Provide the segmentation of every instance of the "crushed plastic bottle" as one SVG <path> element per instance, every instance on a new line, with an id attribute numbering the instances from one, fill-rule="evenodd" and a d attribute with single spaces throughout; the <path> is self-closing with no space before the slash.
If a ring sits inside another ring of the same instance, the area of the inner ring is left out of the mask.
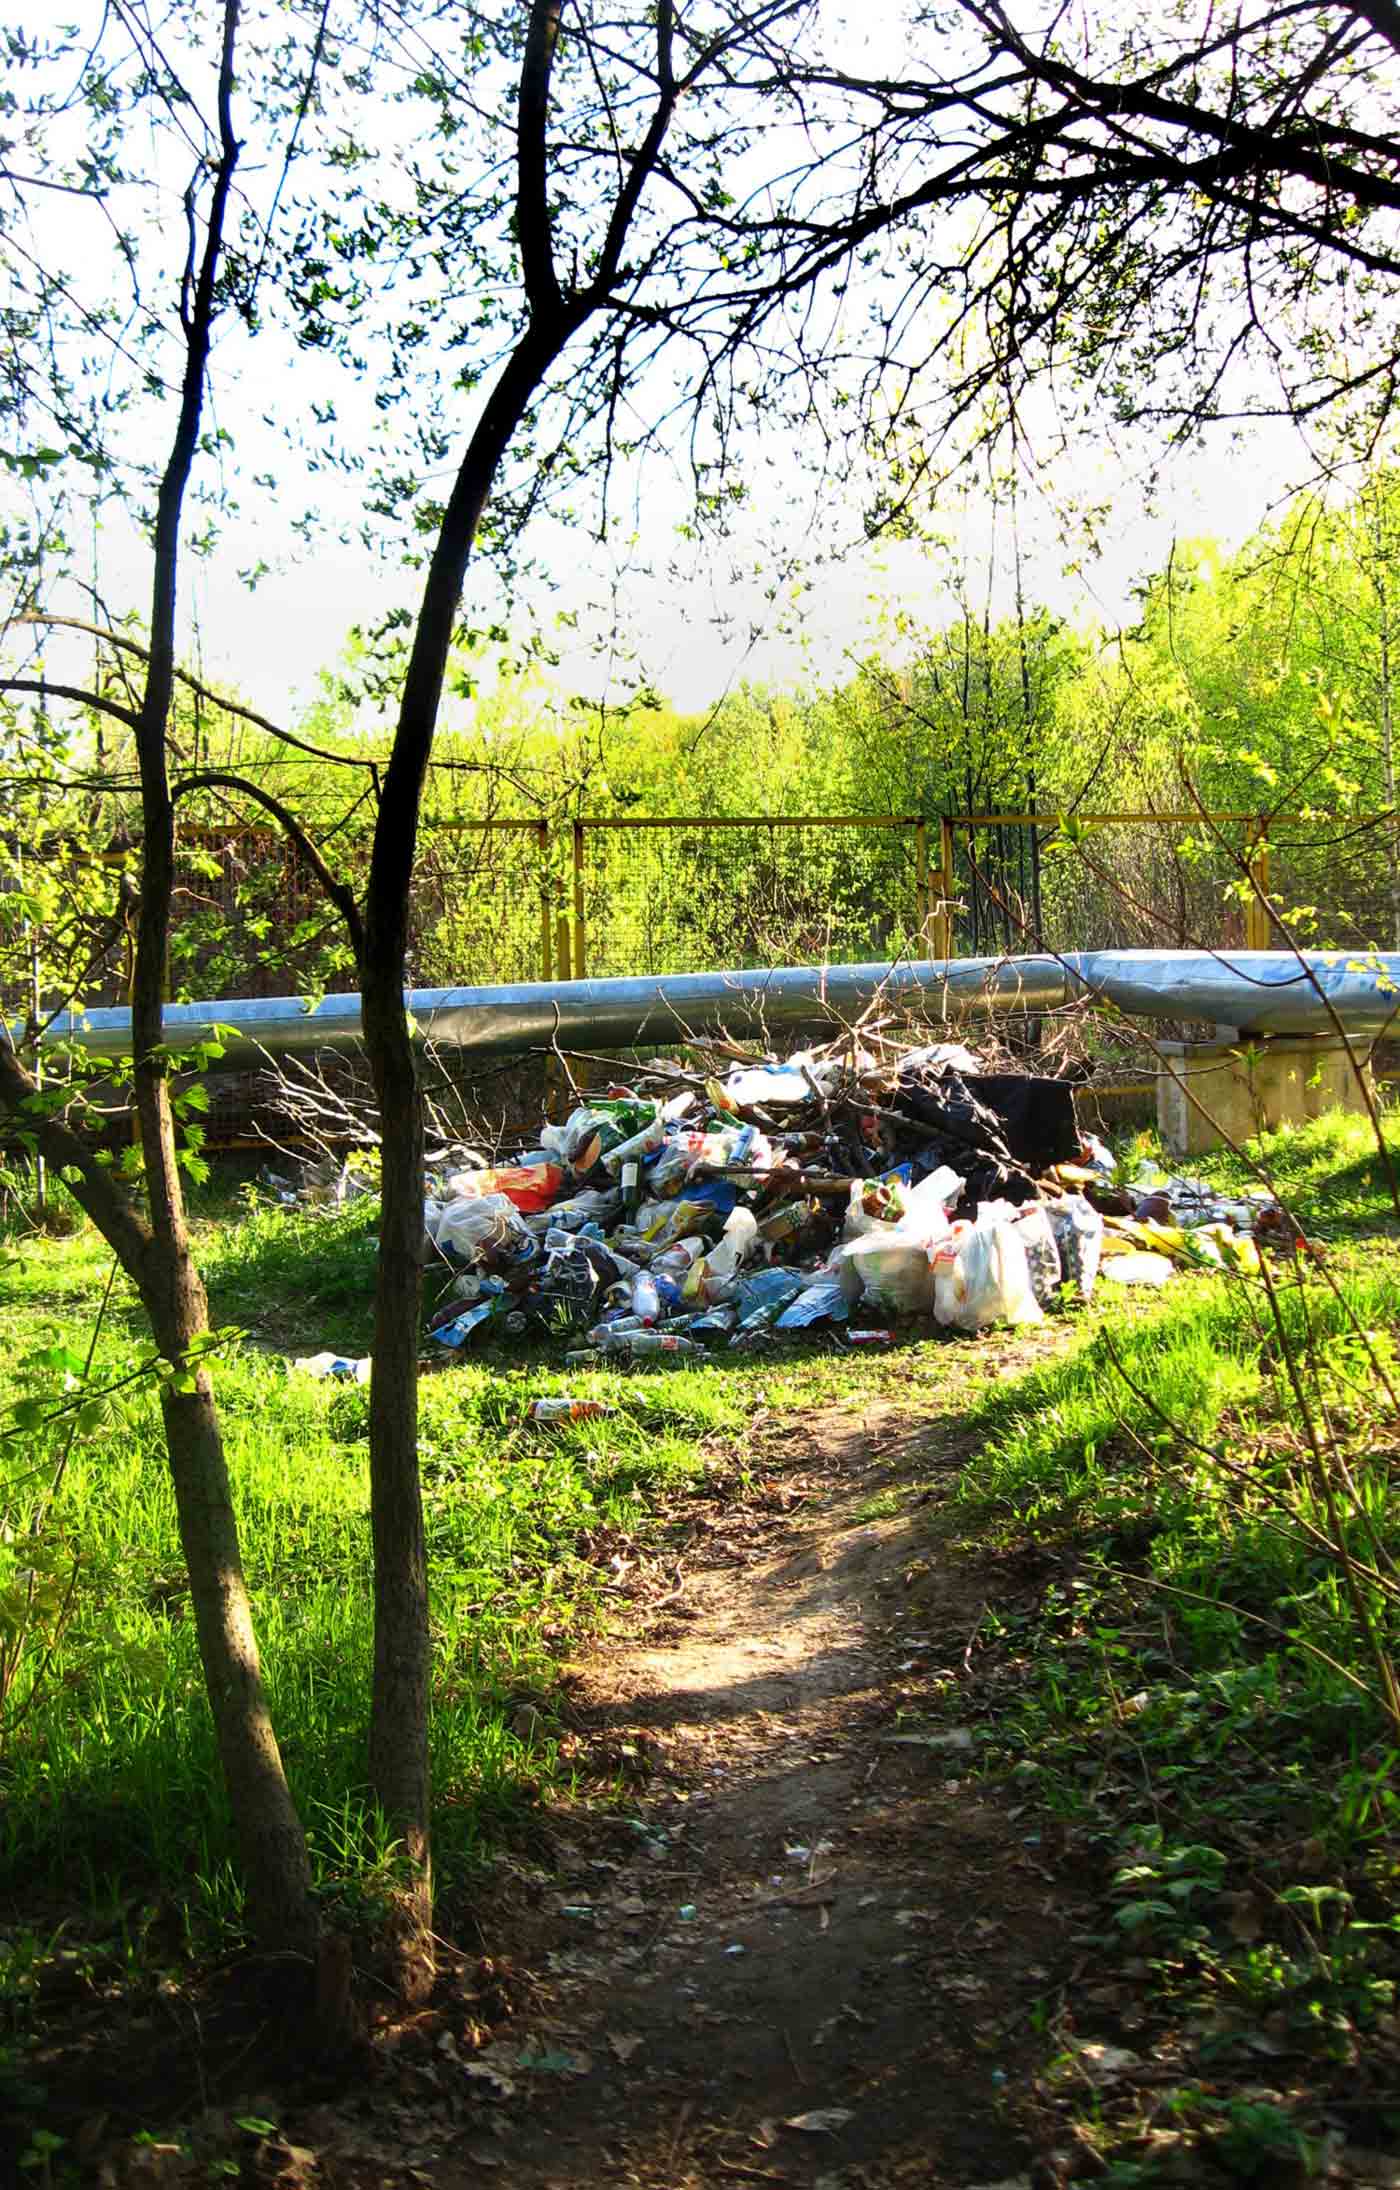
<path id="1" fill-rule="evenodd" d="M 687 1337 L 653 1329 L 641 1328 L 622 1332 L 615 1326 L 604 1325 L 589 1333 L 590 1340 L 604 1353 L 614 1353 L 632 1357 L 641 1357 L 662 1354 L 704 1357 L 705 1349 Z"/>
<path id="2" fill-rule="evenodd" d="M 536 1398 L 527 1408 L 525 1420 L 537 1423 L 575 1422 L 615 1416 L 621 1411 L 616 1407 L 597 1400 L 581 1400 L 561 1396 Z"/>

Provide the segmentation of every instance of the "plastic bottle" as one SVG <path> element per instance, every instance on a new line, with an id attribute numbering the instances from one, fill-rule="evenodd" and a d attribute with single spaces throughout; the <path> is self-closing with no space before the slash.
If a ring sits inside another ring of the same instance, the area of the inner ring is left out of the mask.
<path id="1" fill-rule="evenodd" d="M 635 1214 L 641 1200 L 641 1169 L 639 1161 L 632 1157 L 622 1164 L 620 1175 L 624 1209 L 629 1216 Z"/>
<path id="2" fill-rule="evenodd" d="M 586 1333 L 591 1344 L 606 1345 L 615 1337 L 637 1334 L 646 1328 L 639 1317 L 632 1315 L 624 1315 L 599 1322 Z"/>
<path id="3" fill-rule="evenodd" d="M 653 1271 L 662 1272 L 677 1278 L 683 1278 L 686 1272 L 705 1252 L 705 1242 L 700 1235 L 694 1234 L 683 1238 L 654 1255 L 651 1265 Z"/>
<path id="4" fill-rule="evenodd" d="M 617 1408 L 596 1400 L 578 1400 L 562 1396 L 536 1398 L 526 1409 L 526 1420 L 539 1423 L 572 1422 L 614 1416 L 619 1412 Z"/>
<path id="5" fill-rule="evenodd" d="M 732 1278 L 751 1252 L 759 1232 L 757 1221 L 747 1208 L 736 1207 L 726 1219 L 721 1239 L 706 1257 L 708 1277 L 710 1284 L 725 1282 Z"/>
<path id="6" fill-rule="evenodd" d="M 707 1308 L 703 1314 L 697 1315 L 689 1320 L 689 1328 L 692 1332 L 726 1334 L 735 1328 L 738 1318 L 737 1309 L 727 1304 L 716 1304 Z"/>
<path id="7" fill-rule="evenodd" d="M 657 1286 L 648 1272 L 639 1272 L 632 1282 L 631 1291 L 631 1306 L 633 1315 L 645 1325 L 654 1325 L 661 1317 L 661 1301 Z"/>
<path id="8" fill-rule="evenodd" d="M 685 1337 L 652 1329 L 619 1332 L 616 1326 L 605 1326 L 589 1333 L 589 1337 L 605 1352 L 635 1357 L 664 1354 L 704 1357 L 704 1348 Z"/>
<path id="9" fill-rule="evenodd" d="M 616 1178 L 628 1162 L 640 1159 L 661 1147 L 665 1137 L 665 1126 L 658 1118 L 618 1146 L 605 1151 L 602 1158 L 604 1168 Z"/>

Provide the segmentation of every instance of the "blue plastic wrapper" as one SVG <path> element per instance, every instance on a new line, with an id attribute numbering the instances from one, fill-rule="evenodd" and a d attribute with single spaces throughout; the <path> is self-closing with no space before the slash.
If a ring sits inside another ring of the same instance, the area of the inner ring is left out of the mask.
<path id="1" fill-rule="evenodd" d="M 776 1324 L 777 1329 L 800 1329 L 825 1321 L 846 1322 L 850 1317 L 850 1304 L 837 1280 L 824 1278 L 814 1284 L 809 1284 L 778 1316 Z"/>
<path id="2" fill-rule="evenodd" d="M 808 1284 L 807 1273 L 772 1265 L 740 1280 L 735 1295 L 735 1303 L 741 1324 L 754 1314 L 763 1309 L 779 1310 L 787 1306 Z"/>
<path id="3" fill-rule="evenodd" d="M 687 1183 L 683 1197 L 687 1202 L 704 1203 L 712 1207 L 722 1216 L 730 1214 L 739 1201 L 739 1190 L 730 1180 L 718 1178 L 700 1182 Z"/>
<path id="4" fill-rule="evenodd" d="M 432 1334 L 438 1342 L 455 1350 L 466 1343 L 472 1332 L 501 1311 L 502 1295 L 491 1295 L 475 1304 L 450 1323 L 439 1328 Z"/>

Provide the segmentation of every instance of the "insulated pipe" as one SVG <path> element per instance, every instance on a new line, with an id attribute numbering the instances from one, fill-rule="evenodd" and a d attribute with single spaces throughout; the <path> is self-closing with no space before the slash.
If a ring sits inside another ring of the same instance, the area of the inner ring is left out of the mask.
<path id="1" fill-rule="evenodd" d="M 1400 953 L 1249 951 L 1230 952 L 1131 950 L 1073 953 L 1064 958 L 1070 999 L 1098 999 L 1135 1016 L 1217 1024 L 1245 1033 L 1330 1035 L 1339 1023 L 1348 1034 L 1375 1035 L 1395 1024 L 1400 1010 Z"/>
<path id="2" fill-rule="evenodd" d="M 1400 954 L 1237 952 L 1108 951 L 1034 957 L 715 972 L 409 992 L 407 1006 L 423 1039 L 479 1057 L 496 1057 L 542 1047 L 660 1046 L 714 1030 L 753 1038 L 852 1019 L 878 1000 L 935 1021 L 1012 1012 L 1040 1014 L 1075 1000 L 1101 1000 L 1135 1016 L 1227 1025 L 1243 1032 L 1327 1035 L 1335 1030 L 1328 1004 L 1348 1033 L 1375 1034 L 1392 1024 L 1400 1007 Z M 244 1067 L 272 1055 L 352 1048 L 361 1038 L 359 997 L 353 993 L 328 996 L 312 1005 L 296 997 L 167 1005 L 162 1025 L 165 1045 L 180 1051 L 226 1028 L 224 1068 Z M 50 1044 L 71 1040 L 96 1057 L 125 1055 L 130 1047 L 130 1015 L 122 1008 L 57 1016 L 45 1036 Z"/>
<path id="3" fill-rule="evenodd" d="M 1067 979 L 1057 961 L 1044 957 L 1011 961 L 971 960 L 713 972 L 408 992 L 407 1008 L 422 1039 L 478 1057 L 497 1057 L 558 1043 L 562 1047 L 658 1046 L 717 1031 L 762 1041 L 771 1033 L 852 1020 L 877 1000 L 934 1019 L 1014 1011 L 1040 1013 L 1065 1003 Z M 353 993 L 327 996 L 312 1005 L 296 997 L 168 1005 L 163 1014 L 162 1042 L 177 1052 L 213 1037 L 216 1028 L 226 1029 L 223 1069 L 241 1068 L 272 1055 L 353 1048 L 361 1039 L 360 997 Z M 56 1017 L 46 1036 L 48 1043 L 75 1042 L 93 1057 L 126 1055 L 130 1046 L 130 1014 L 124 1009 L 100 1009 Z"/>

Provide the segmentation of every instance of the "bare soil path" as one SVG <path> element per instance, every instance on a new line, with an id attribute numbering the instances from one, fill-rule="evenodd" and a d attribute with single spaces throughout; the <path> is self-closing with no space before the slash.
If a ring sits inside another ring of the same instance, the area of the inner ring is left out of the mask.
<path id="1" fill-rule="evenodd" d="M 499 2183 L 517 2190 L 723 2190 L 756 2183 L 792 2190 L 1033 2189 L 1060 2178 L 1034 2158 L 1045 2008 L 1084 1965 L 1092 1903 L 1047 1865 L 1034 1817 L 972 1773 L 974 1734 L 962 1714 L 988 1710 L 973 1658 L 989 1592 L 986 1560 L 953 1542 L 943 1497 L 967 1451 L 958 1411 L 969 1377 L 951 1357 L 946 1400 L 931 1409 L 928 1388 L 753 1424 L 744 1494 L 711 1486 L 679 1504 L 666 1581 L 636 1596 L 567 1683 L 564 1741 L 577 1770 L 575 1797 L 549 1807 L 537 1856 L 506 1863 L 428 2010 L 378 2030 L 348 2091 L 342 2075 L 254 2085 L 251 2061 L 231 2077 L 201 2047 L 205 2113 L 168 2142 L 104 2146 L 95 2176 L 115 2189 L 225 2177 L 295 2190 L 468 2190 Z M 978 1372 L 1022 1368 L 1058 1342 L 1050 1332 L 984 1342 Z"/>
<path id="2" fill-rule="evenodd" d="M 673 1596 L 634 1640 L 606 1644 L 579 1673 L 574 1699 L 579 1755 L 633 1774 L 636 1794 L 620 1806 L 580 1804 L 562 1826 L 554 1871 L 517 1921 L 510 1959 L 530 1980 L 516 2027 L 473 2058 L 474 2079 L 500 2094 L 468 2148 L 424 2170 L 442 2190 L 490 2178 L 570 2190 L 613 2182 L 678 2190 L 752 2182 L 803 2186 L 968 2185 L 1029 2180 L 1024 2091 L 1036 2006 L 1064 1977 L 1082 1915 L 1038 1859 L 1038 1835 L 966 1776 L 971 1735 L 957 1720 L 957 1689 L 984 1606 L 971 1562 L 932 1548 L 937 1492 L 910 1488 L 957 1463 L 947 1419 L 923 1423 L 890 1400 L 821 1414 L 766 1441 L 767 1496 L 702 1526 Z"/>

